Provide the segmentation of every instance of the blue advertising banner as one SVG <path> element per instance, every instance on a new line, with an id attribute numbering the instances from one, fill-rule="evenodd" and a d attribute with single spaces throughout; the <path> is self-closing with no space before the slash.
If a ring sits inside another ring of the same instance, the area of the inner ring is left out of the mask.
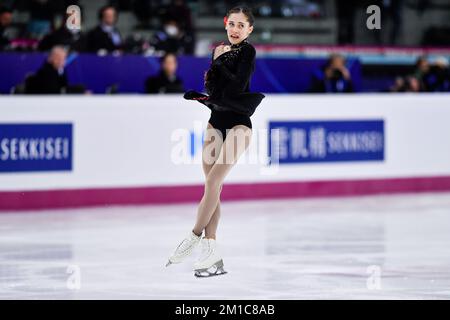
<path id="1" fill-rule="evenodd" d="M 375 120 L 327 121 L 269 121 L 269 156 L 272 163 L 277 162 L 281 164 L 298 163 L 323 162 L 352 161 L 383 161 L 385 144 L 384 139 L 384 120 Z"/>
<path id="2" fill-rule="evenodd" d="M 72 123 L 32 124 L 10 123 L 0 123 L 0 173 L 15 172 L 50 171 L 72 171 Z"/>

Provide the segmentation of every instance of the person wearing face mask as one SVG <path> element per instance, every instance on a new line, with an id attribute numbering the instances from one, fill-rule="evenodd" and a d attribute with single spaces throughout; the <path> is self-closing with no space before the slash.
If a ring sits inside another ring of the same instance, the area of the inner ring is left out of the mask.
<path id="1" fill-rule="evenodd" d="M 156 32 L 153 38 L 150 43 L 156 51 L 160 51 L 168 53 L 183 54 L 188 53 L 187 46 L 189 42 L 189 36 L 184 33 L 180 28 L 176 20 L 170 18 L 164 22 L 162 30 Z"/>
<path id="2" fill-rule="evenodd" d="M 170 21 L 164 26 L 164 30 L 168 36 L 174 38 L 178 36 L 179 35 L 179 31 L 178 24 L 174 21 Z"/>
<path id="3" fill-rule="evenodd" d="M 185 0 L 172 0 L 170 4 L 163 9 L 164 15 L 166 19 L 171 19 L 176 21 L 179 29 L 183 32 L 184 36 L 183 39 L 184 45 L 184 54 L 194 54 L 195 44 L 195 30 L 190 7 Z"/>
<path id="4" fill-rule="evenodd" d="M 122 48 L 122 39 L 121 35 L 119 31 L 115 26 L 117 19 L 117 12 L 115 8 L 111 6 L 104 6 L 99 11 L 99 15 L 100 23 L 97 27 L 90 31 L 87 37 L 87 51 L 92 52 L 98 53 L 100 51 L 104 51 L 110 53 L 116 51 L 120 51 Z"/>

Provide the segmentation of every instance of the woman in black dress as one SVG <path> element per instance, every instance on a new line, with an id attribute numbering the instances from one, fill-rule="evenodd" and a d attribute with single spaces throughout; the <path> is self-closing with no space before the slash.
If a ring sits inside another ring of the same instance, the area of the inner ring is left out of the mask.
<path id="1" fill-rule="evenodd" d="M 216 247 L 216 232 L 220 215 L 220 194 L 224 179 L 234 165 L 249 146 L 252 133 L 252 124 L 250 117 L 264 97 L 263 93 L 250 93 L 250 80 L 255 67 L 255 48 L 249 43 L 247 38 L 253 30 L 254 18 L 249 7 L 235 7 L 229 11 L 224 21 L 229 43 L 228 45 L 221 44 L 213 50 L 211 65 L 205 76 L 205 86 L 208 96 L 194 91 L 185 92 L 184 99 L 195 100 L 211 109 L 211 116 L 207 125 L 207 130 L 203 147 L 203 170 L 206 178 L 204 195 L 199 205 L 196 224 L 188 236 L 179 244 L 174 253 L 169 259 L 168 265 L 181 262 L 192 253 L 197 244 L 201 242 L 202 254 L 194 266 L 196 276 L 209 276 L 227 273 L 223 270 L 223 261 Z M 206 235 L 201 238 L 204 229 Z"/>

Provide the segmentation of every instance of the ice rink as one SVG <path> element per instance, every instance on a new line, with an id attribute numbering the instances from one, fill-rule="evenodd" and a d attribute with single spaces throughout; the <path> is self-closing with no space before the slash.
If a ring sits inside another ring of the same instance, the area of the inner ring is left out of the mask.
<path id="1" fill-rule="evenodd" d="M 0 214 L 0 299 L 446 299 L 450 299 L 450 193 L 419 193 L 414 194 L 355 197 L 319 198 L 236 202 L 222 202 L 222 215 L 217 239 L 228 274 L 207 279 L 196 279 L 191 269 L 198 252 L 183 264 L 165 267 L 168 256 L 191 228 L 196 214 L 196 204 L 157 206 L 145 206 L 109 207 Z"/>

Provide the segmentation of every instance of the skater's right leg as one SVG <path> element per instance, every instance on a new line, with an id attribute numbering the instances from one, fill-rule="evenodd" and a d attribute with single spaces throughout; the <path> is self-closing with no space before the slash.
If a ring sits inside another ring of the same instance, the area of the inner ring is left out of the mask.
<path id="1" fill-rule="evenodd" d="M 214 129 L 210 123 L 208 123 L 202 153 L 202 166 L 204 174 L 206 179 L 220 153 L 220 149 L 223 143 L 222 135 Z M 216 233 L 220 217 L 221 212 L 220 207 L 220 199 L 209 222 L 205 228 L 205 238 L 212 239 L 216 239 Z M 197 234 L 201 234 L 203 230 L 195 229 L 199 224 L 197 220 L 196 226 L 194 226 L 193 231 Z"/>
<path id="2" fill-rule="evenodd" d="M 219 202 L 215 210 L 213 215 L 210 220 L 208 224 L 205 228 L 205 238 L 209 239 L 213 239 L 216 240 L 216 234 L 220 218 L 221 213 L 220 204 L 220 199 Z"/>
<path id="3" fill-rule="evenodd" d="M 194 230 L 199 231 L 203 231 L 209 223 L 213 215 L 220 200 L 220 195 L 225 177 L 237 162 L 239 158 L 249 146 L 251 138 L 251 129 L 243 125 L 238 125 L 233 128 L 232 132 L 229 132 L 221 148 L 218 158 L 209 172 L 206 178 L 204 194 L 198 208 L 197 221 Z"/>
<path id="4" fill-rule="evenodd" d="M 237 162 L 239 158 L 248 147 L 251 139 L 251 129 L 242 125 L 238 125 L 233 128 L 232 132 L 229 132 L 222 146 L 218 157 L 211 168 L 209 169 L 206 177 L 205 190 L 204 195 L 200 203 L 198 213 L 197 222 L 194 229 L 199 230 L 207 229 L 208 225 L 211 228 L 209 232 L 215 233 L 221 208 L 217 211 L 220 201 L 220 195 L 222 188 L 222 184 L 226 175 Z M 202 254 L 200 259 L 194 264 L 195 276 L 200 277 L 207 277 L 224 274 L 226 273 L 221 255 L 217 250 L 215 239 L 206 237 L 201 240 L 202 248 Z M 217 221 L 212 217 L 217 214 Z"/>
<path id="5" fill-rule="evenodd" d="M 223 143 L 222 137 L 218 134 L 214 128 L 208 123 L 208 127 L 206 131 L 205 142 L 203 148 L 203 170 L 206 178 L 214 164 L 215 161 L 219 155 L 221 147 Z M 203 229 L 198 230 L 194 227 L 191 231 L 179 244 L 172 255 L 169 260 L 166 266 L 172 264 L 181 262 L 191 254 L 200 241 Z M 214 212 L 214 218 L 212 219 L 212 224 L 207 228 L 205 228 L 205 237 L 210 238 L 215 237 L 218 221 L 220 214 L 220 204 L 218 204 Z"/>

